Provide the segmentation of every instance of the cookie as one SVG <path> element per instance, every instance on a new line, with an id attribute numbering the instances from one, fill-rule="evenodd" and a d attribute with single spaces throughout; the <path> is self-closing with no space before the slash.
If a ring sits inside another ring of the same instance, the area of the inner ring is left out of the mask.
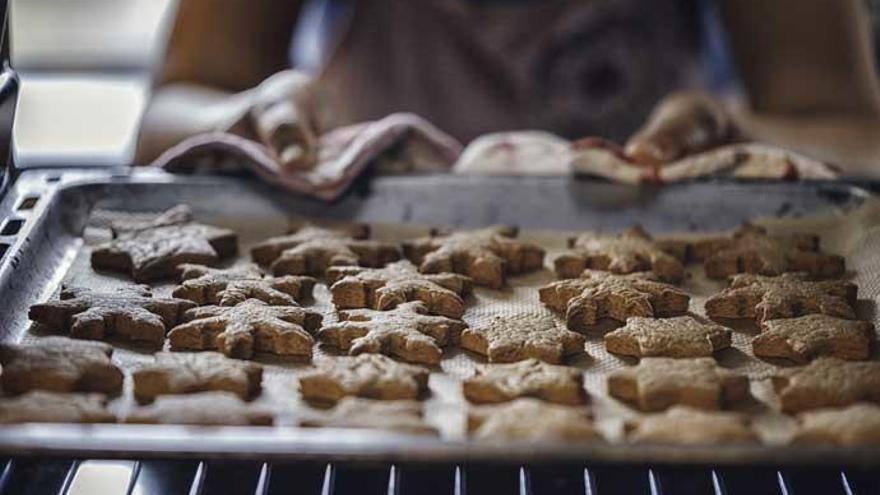
<path id="1" fill-rule="evenodd" d="M 811 242 L 806 242 L 800 237 L 781 238 L 769 236 L 763 228 L 749 225 L 738 230 L 727 245 L 708 255 L 704 261 L 705 274 L 710 278 L 723 279 L 739 273 L 746 273 L 773 276 L 789 272 L 803 272 L 817 278 L 837 278 L 845 273 L 845 263 L 843 257 L 818 252 L 818 237 L 810 236 Z"/>
<path id="2" fill-rule="evenodd" d="M 116 421 L 116 416 L 107 409 L 107 401 L 106 396 L 99 394 L 80 394 L 47 392 L 37 390 L 15 397 L 8 397 L 0 401 L 0 424 L 23 423 L 112 423 Z"/>
<path id="3" fill-rule="evenodd" d="M 634 316 L 650 317 L 663 317 L 683 315 L 687 312 L 690 298 L 687 293 L 671 285 L 658 281 L 654 275 L 648 272 L 623 275 L 617 275 L 595 270 L 585 270 L 580 277 L 553 282 L 539 289 L 540 301 L 554 311 L 565 316 L 567 328 L 581 332 L 595 325 L 603 318 L 611 318 L 622 322 Z"/>
<path id="4" fill-rule="evenodd" d="M 468 411 L 468 431 L 472 438 L 483 440 L 552 441 L 576 442 L 583 441 L 603 441 L 603 437 L 594 428 L 591 416 L 585 409 L 546 403 L 533 398 L 522 398 L 503 404 L 470 407 Z"/>
<path id="5" fill-rule="evenodd" d="M 497 226 L 476 230 L 461 231 L 446 235 L 431 236 L 414 239 L 403 244 L 405 255 L 417 265 L 422 273 L 441 273 L 446 272 L 462 274 L 472 278 L 477 285 L 498 289 L 504 287 L 506 276 L 524 273 L 543 268 L 544 250 L 537 245 L 515 239 L 517 232 L 515 228 Z"/>
<path id="6" fill-rule="evenodd" d="M 365 239 L 369 232 L 365 229 L 361 229 L 357 232 L 306 225 L 289 235 L 270 238 L 254 246 L 251 251 L 252 258 L 260 265 L 268 267 L 274 275 L 300 275 L 323 276 L 328 267 L 335 266 L 359 265 L 369 267 L 380 267 L 390 262 L 400 259 L 400 249 L 395 244 Z"/>
<path id="7" fill-rule="evenodd" d="M 174 327 L 168 334 L 171 351 L 219 350 L 228 357 L 244 359 L 250 359 L 255 351 L 287 356 L 311 357 L 314 340 L 310 333 L 315 331 L 321 325 L 322 317 L 319 313 L 298 307 L 288 306 L 270 306 L 260 300 L 249 299 L 238 305 L 229 307 L 221 306 L 208 306 L 195 308 L 187 311 L 182 319 L 187 322 Z"/>
<path id="8" fill-rule="evenodd" d="M 812 314 L 796 318 L 771 320 L 763 322 L 761 326 L 762 332 L 752 339 L 752 349 L 755 356 L 774 358 L 784 358 L 800 364 L 804 364 L 819 356 L 834 357 L 847 360 L 865 360 L 869 358 L 874 337 L 873 325 L 865 321 L 848 320 L 820 314 Z"/>
<path id="9" fill-rule="evenodd" d="M 849 282 L 835 280 L 816 282 L 808 280 L 806 274 L 794 273 L 788 273 L 775 277 L 746 274 L 733 276 L 728 287 L 718 294 L 711 296 L 705 303 L 706 315 L 712 318 L 753 319 L 759 322 L 781 318 L 792 318 L 810 314 L 822 314 L 847 319 L 856 319 L 853 305 L 856 299 L 857 287 Z"/>
<path id="10" fill-rule="evenodd" d="M 751 444 L 758 443 L 759 439 L 747 416 L 737 413 L 699 410 L 681 406 L 675 406 L 662 413 L 647 415 L 625 422 L 625 429 L 628 441 L 635 443 L 647 443 L 689 445 L 714 444 Z"/>
<path id="11" fill-rule="evenodd" d="M 305 416 L 300 421 L 300 426 L 311 427 L 344 428 L 377 429 L 410 434 L 422 434 L 437 435 L 436 429 L 424 422 L 422 405 L 418 401 L 400 400 L 375 400 L 353 397 L 344 397 L 331 410 L 320 413 Z"/>
<path id="12" fill-rule="evenodd" d="M 234 393 L 243 400 L 249 400 L 260 394 L 263 372 L 263 367 L 253 362 L 229 359 L 218 353 L 212 352 L 190 353 L 170 353 L 164 352 L 156 354 L 155 362 L 141 367 L 133 372 L 134 396 L 141 403 L 147 403 L 162 395 L 188 394 L 211 391 L 226 391 Z"/>
<path id="13" fill-rule="evenodd" d="M 399 362 L 380 354 L 363 354 L 351 357 L 326 357 L 317 361 L 314 368 L 299 376 L 300 392 L 305 400 L 320 403 L 334 403 L 346 396 L 355 396 L 380 400 L 415 399 L 427 389 L 429 370 L 423 367 Z"/>
<path id="14" fill-rule="evenodd" d="M 66 287 L 62 289 L 59 300 L 31 306 L 28 318 L 55 332 L 64 332 L 75 338 L 97 340 L 103 340 L 113 337 L 146 344 L 158 348 L 163 345 L 167 330 L 178 323 L 185 311 L 196 306 L 193 302 L 181 299 L 153 298 L 149 287 L 145 286 L 119 287 L 112 292 L 103 293 L 80 287 Z"/>
<path id="15" fill-rule="evenodd" d="M 454 318 L 461 318 L 465 310 L 465 304 L 462 297 L 471 292 L 472 281 L 467 277 L 451 273 L 421 275 L 413 264 L 404 260 L 389 264 L 383 268 L 367 268 L 355 266 L 330 267 L 327 271 L 330 280 L 334 282 L 330 288 L 334 305 L 339 309 L 368 308 L 378 310 L 392 309 L 402 303 L 412 301 L 421 301 L 427 306 L 429 313 Z"/>
<path id="16" fill-rule="evenodd" d="M 110 360 L 114 349 L 105 343 L 81 341 L 58 337 L 47 337 L 30 344 L 0 343 L 0 364 L 2 368 L 0 379 L 5 393 L 15 395 L 34 390 L 42 390 L 54 392 L 97 392 L 113 396 L 121 394 L 123 383 L 123 372 Z"/>
<path id="17" fill-rule="evenodd" d="M 880 362 L 860 362 L 846 361 L 836 358 L 821 357 L 802 367 L 779 370 L 772 380 L 780 401 L 781 409 L 785 414 L 826 407 L 844 407 L 860 401 L 880 403 Z"/>
<path id="18" fill-rule="evenodd" d="M 570 240 L 571 250 L 560 255 L 554 261 L 554 267 L 558 276 L 564 278 L 578 277 L 586 269 L 602 270 L 617 274 L 627 274 L 641 272 L 653 272 L 663 281 L 673 283 L 680 281 L 684 274 L 684 267 L 681 261 L 666 252 L 640 227 L 634 227 L 616 235 L 586 233 Z"/>
<path id="19" fill-rule="evenodd" d="M 182 283 L 174 289 L 172 295 L 177 298 L 187 299 L 201 305 L 209 304 L 224 306 L 233 306 L 251 298 L 260 300 L 270 305 L 287 306 L 295 306 L 300 302 L 311 298 L 313 288 L 316 282 L 315 278 L 304 276 L 265 277 L 254 263 L 225 269 L 212 268 L 204 265 L 184 264 L 179 267 Z"/>
<path id="20" fill-rule="evenodd" d="M 717 351 L 731 346 L 731 330 L 719 325 L 703 323 L 690 316 L 682 316 L 662 319 L 639 317 L 627 318 L 625 326 L 606 334 L 604 340 L 606 350 L 611 353 L 639 357 L 651 356 L 679 358 L 708 357 Z"/>
<path id="21" fill-rule="evenodd" d="M 124 237 L 140 231 L 160 227 L 185 224 L 193 221 L 194 217 L 191 207 L 182 204 L 171 208 L 151 218 L 143 219 L 134 219 L 130 218 L 112 221 L 109 225 L 111 233 L 114 238 Z"/>
<path id="22" fill-rule="evenodd" d="M 576 368 L 546 364 L 534 358 L 510 364 L 477 365 L 473 376 L 463 381 L 463 394 L 470 401 L 476 403 L 489 403 L 506 402 L 522 397 L 532 397 L 561 404 L 574 405 L 586 402 L 587 396 L 583 386 L 583 372 Z"/>
<path id="23" fill-rule="evenodd" d="M 880 445 L 880 406 L 867 403 L 860 403 L 841 408 L 820 409 L 803 413 L 797 416 L 797 426 L 791 440 L 794 444 L 827 444 L 850 447 L 865 445 Z"/>
<path id="24" fill-rule="evenodd" d="M 584 352 L 585 337 L 560 326 L 551 315 L 527 314 L 519 314 L 507 316 L 495 316 L 488 321 L 463 331 L 461 335 L 461 347 L 485 356 L 490 363 L 503 363 L 535 358 L 553 364 L 559 363 L 567 356 Z"/>
<path id="25" fill-rule="evenodd" d="M 95 247 L 91 253 L 91 263 L 94 269 L 128 274 L 137 282 L 146 282 L 174 276 L 177 272 L 176 266 L 186 263 L 212 265 L 237 253 L 237 235 L 232 230 L 196 223 L 177 223 L 175 224 L 158 224 L 152 227 L 143 228 L 121 229 L 117 227 L 117 238 Z"/>
<path id="26" fill-rule="evenodd" d="M 749 394 L 749 382 L 747 377 L 719 367 L 712 358 L 701 358 L 681 359 L 658 357 L 646 357 L 636 366 L 622 369 L 609 374 L 607 378 L 608 390 L 610 395 L 643 411 L 661 411 L 675 405 L 682 405 L 700 409 L 714 410 L 723 408 L 747 398 Z"/>
<path id="27" fill-rule="evenodd" d="M 407 361 L 418 363 L 435 364 L 439 363 L 442 353 L 442 347 L 457 341 L 459 333 L 467 326 L 464 322 L 440 316 L 428 315 L 427 305 L 417 301 L 400 304 L 392 310 L 380 311 L 361 309 L 340 311 L 338 315 L 339 323 L 325 326 L 318 331 L 318 337 L 324 343 L 352 355 L 364 353 L 375 353 L 395 356 Z"/>
<path id="28" fill-rule="evenodd" d="M 212 391 L 183 395 L 163 395 L 156 398 L 155 402 L 146 406 L 134 407 L 123 416 L 122 421 L 126 423 L 153 424 L 254 426 L 271 426 L 275 420 L 271 413 L 258 405 L 246 402 L 231 392 Z"/>

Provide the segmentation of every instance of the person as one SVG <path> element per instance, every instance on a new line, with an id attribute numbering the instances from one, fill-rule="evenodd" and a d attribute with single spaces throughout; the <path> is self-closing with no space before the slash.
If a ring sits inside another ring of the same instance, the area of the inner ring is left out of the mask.
<path id="1" fill-rule="evenodd" d="M 487 132 L 515 129 L 543 129 L 571 139 L 593 134 L 624 142 L 627 155 L 640 163 L 664 163 L 731 140 L 747 138 L 772 143 L 836 163 L 851 175 L 877 174 L 880 157 L 880 108 L 867 6 L 860 0 L 449 0 L 223 0 L 180 0 L 165 55 L 156 74 L 153 96 L 143 116 L 135 160 L 144 164 L 175 143 L 205 131 L 224 130 L 255 137 L 271 147 L 285 167 L 307 166 L 315 158 L 318 134 L 342 125 L 377 119 L 396 111 L 415 112 L 465 142 Z"/>

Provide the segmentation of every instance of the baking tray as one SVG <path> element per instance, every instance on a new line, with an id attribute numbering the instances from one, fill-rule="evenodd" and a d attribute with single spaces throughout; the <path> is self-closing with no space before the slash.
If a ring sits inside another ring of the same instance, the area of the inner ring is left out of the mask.
<path id="1" fill-rule="evenodd" d="M 403 223 L 474 227 L 498 223 L 517 225 L 525 229 L 592 230 L 618 230 L 638 222 L 655 233 L 727 229 L 756 216 L 794 217 L 847 210 L 863 203 L 871 194 L 868 185 L 813 182 L 794 183 L 721 181 L 697 182 L 660 187 L 636 187 L 561 178 L 472 178 L 449 176 L 378 177 L 364 183 L 340 201 L 330 204 L 294 197 L 249 179 L 174 176 L 151 170 L 109 172 L 105 170 L 71 170 L 63 172 L 28 171 L 19 176 L 0 206 L 0 314 L 4 315 L 0 339 L 19 340 L 29 327 L 25 307 L 52 296 L 82 248 L 84 230 L 94 209 L 130 212 L 156 212 L 181 203 L 189 204 L 200 219 L 247 217 L 283 220 L 293 216 L 382 223 Z M 743 446 L 672 447 L 616 444 L 526 443 L 449 440 L 358 430 L 238 427 L 195 427 L 139 425 L 16 425 L 0 427 L 0 453 L 132 458 L 182 456 L 327 460 L 373 460 L 387 462 L 599 462 L 674 464 L 879 464 L 880 450 L 867 448 L 849 449 L 823 447 Z"/>

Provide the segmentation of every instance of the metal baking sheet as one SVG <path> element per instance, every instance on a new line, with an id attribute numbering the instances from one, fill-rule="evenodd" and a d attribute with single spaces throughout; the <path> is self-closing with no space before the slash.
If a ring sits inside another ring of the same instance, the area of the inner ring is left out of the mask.
<path id="1" fill-rule="evenodd" d="M 469 178 L 446 176 L 385 177 L 375 179 L 342 200 L 330 205 L 290 196 L 253 181 L 235 178 L 176 177 L 147 170 L 114 175 L 99 171 L 77 171 L 55 176 L 35 171 L 23 174 L 0 207 L 5 220 L 0 246 L 8 246 L 0 262 L 0 310 L 4 316 L 0 338 L 18 340 L 27 332 L 26 307 L 53 294 L 83 251 L 83 235 L 93 211 L 156 212 L 183 202 L 192 206 L 199 219 L 233 226 L 243 219 L 260 219 L 254 228 L 260 236 L 276 235 L 289 218 L 297 216 L 384 223 L 470 227 L 501 223 L 542 230 L 617 230 L 638 222 L 655 233 L 727 229 L 756 216 L 795 217 L 846 210 L 860 205 L 871 193 L 864 187 L 835 183 L 699 182 L 656 188 L 643 188 L 565 179 Z M 193 455 L 210 456 L 400 460 L 415 461 L 471 460 L 533 462 L 568 460 L 605 462 L 704 463 L 875 463 L 880 452 L 872 449 L 790 448 L 784 446 L 662 447 L 557 443 L 525 444 L 474 442 L 463 439 L 416 438 L 382 432 L 298 428 L 284 425 L 270 429 L 119 425 L 25 425 L 0 428 L 0 451 L 108 456 Z"/>

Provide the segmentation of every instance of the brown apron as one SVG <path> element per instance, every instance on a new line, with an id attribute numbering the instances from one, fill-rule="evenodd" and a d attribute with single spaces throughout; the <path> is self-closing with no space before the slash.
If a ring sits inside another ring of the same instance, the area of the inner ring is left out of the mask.
<path id="1" fill-rule="evenodd" d="M 355 0 L 343 36 L 324 65 L 319 79 L 322 93 L 321 127 L 326 129 L 382 117 L 398 111 L 415 112 L 464 142 L 487 132 L 522 129 L 544 129 L 570 138 L 594 134 L 622 140 L 638 127 L 656 101 L 670 91 L 695 83 L 694 32 L 677 2 L 649 0 L 552 0 L 508 2 L 468 2 L 461 0 Z"/>

